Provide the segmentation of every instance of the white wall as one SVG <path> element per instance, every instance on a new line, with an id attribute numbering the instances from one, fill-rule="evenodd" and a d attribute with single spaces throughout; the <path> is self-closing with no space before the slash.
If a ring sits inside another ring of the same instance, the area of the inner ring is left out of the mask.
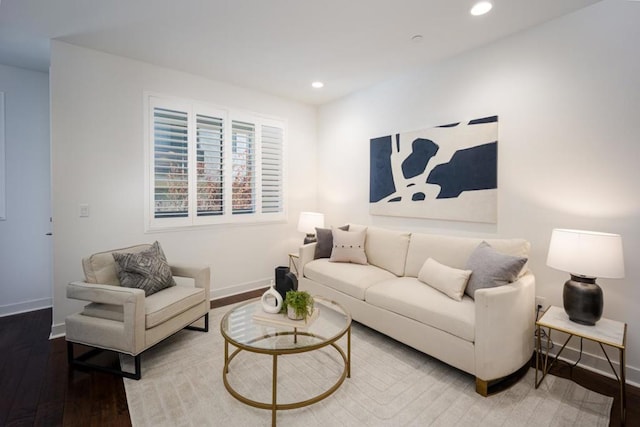
<path id="1" fill-rule="evenodd" d="M 53 40 L 51 52 L 51 72 L 52 173 L 54 233 L 54 335 L 63 332 L 64 317 L 82 308 L 83 303 L 66 299 L 65 286 L 69 281 L 82 279 L 81 258 L 94 252 L 159 240 L 169 260 L 210 265 L 212 273 L 212 296 L 217 297 L 266 285 L 273 276 L 274 267 L 287 264 L 287 253 L 297 249 L 304 236 L 295 230 L 299 211 L 316 209 L 315 153 L 316 139 L 316 108 L 176 71 L 59 42 Z M 180 232 L 144 233 L 143 95 L 145 91 L 157 92 L 280 117 L 288 121 L 287 150 L 288 223 L 244 226 L 224 226 Z M 80 203 L 90 204 L 90 218 L 79 218 Z"/>
<path id="2" fill-rule="evenodd" d="M 0 222 L 0 316 L 51 306 L 51 295 L 50 238 L 45 235 L 50 229 L 50 184 L 49 127 L 49 87 L 47 74 L 4 65 L 0 65 L 0 91 L 5 93 L 5 112 L 6 220 Z"/>
<path id="3" fill-rule="evenodd" d="M 605 295 L 604 316 L 628 323 L 628 378 L 640 384 L 640 251 L 640 198 L 637 191 L 640 178 L 640 50 L 640 2 L 604 1 L 583 10 L 444 62 L 386 82 L 320 108 L 318 119 L 319 209 L 327 214 L 327 222 L 336 225 L 349 221 L 417 231 L 431 231 L 448 234 L 524 237 L 532 242 L 531 266 L 537 278 L 537 294 L 547 297 L 549 303 L 562 306 L 562 285 L 569 276 L 544 265 L 552 227 L 575 228 L 620 233 L 623 237 L 627 278 L 620 280 L 599 279 Z M 368 212 L 369 138 L 494 114 L 499 115 L 498 194 L 498 223 L 494 225 L 370 216 Z M 610 371 L 606 361 L 588 356 L 582 359 L 604 371 Z M 589 353 L 600 354 L 599 347 L 590 346 Z"/>

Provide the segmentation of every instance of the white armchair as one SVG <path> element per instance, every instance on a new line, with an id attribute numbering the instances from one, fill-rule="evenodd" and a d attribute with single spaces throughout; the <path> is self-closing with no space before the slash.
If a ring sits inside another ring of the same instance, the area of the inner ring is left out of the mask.
<path id="1" fill-rule="evenodd" d="M 88 367 L 135 379 L 141 379 L 140 353 L 178 331 L 185 328 L 208 332 L 210 268 L 170 265 L 172 274 L 177 279 L 177 286 L 169 287 L 146 297 L 144 290 L 120 286 L 112 253 L 136 253 L 148 249 L 151 245 L 146 244 L 98 253 L 83 259 L 85 281 L 70 282 L 67 287 L 67 298 L 89 301 L 82 312 L 70 315 L 66 319 L 66 336 L 69 365 Z M 109 350 L 134 356 L 135 372 L 131 373 L 104 367 L 91 363 L 87 360 L 101 350 Z M 74 358 L 73 351 L 74 342 L 95 348 L 93 350 Z M 193 279 L 184 282 L 180 277 Z"/>

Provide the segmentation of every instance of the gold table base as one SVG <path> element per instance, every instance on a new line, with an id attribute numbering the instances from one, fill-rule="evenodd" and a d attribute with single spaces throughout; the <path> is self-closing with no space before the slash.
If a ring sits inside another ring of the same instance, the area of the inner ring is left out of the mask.
<path id="1" fill-rule="evenodd" d="M 265 409 L 271 409 L 272 413 L 272 426 L 276 427 L 276 416 L 277 410 L 287 410 L 305 407 L 322 400 L 329 396 L 337 390 L 346 378 L 350 378 L 351 334 L 351 327 L 350 324 L 346 331 L 347 337 L 347 355 L 336 343 L 344 334 L 339 335 L 332 340 L 321 342 L 316 345 L 292 349 L 282 350 L 276 350 L 259 349 L 243 346 L 237 343 L 230 343 L 238 348 L 229 356 L 229 341 L 225 336 L 225 362 L 223 370 L 223 381 L 226 389 L 232 396 L 243 403 L 256 408 Z M 302 401 L 289 403 L 277 403 L 277 359 L 279 355 L 296 354 L 316 350 L 330 345 L 335 348 L 342 357 L 344 364 L 344 368 L 342 373 L 335 384 L 326 391 L 314 397 Z M 229 383 L 227 378 L 230 362 L 243 350 L 249 351 L 255 353 L 267 354 L 272 355 L 273 360 L 272 377 L 272 400 L 270 403 L 253 400 L 246 397 L 237 392 Z M 297 335 L 304 335 L 322 339 L 313 334 L 296 330 L 289 332 L 284 332 L 278 333 L 279 336 L 292 335 L 297 342 Z M 263 339 L 270 338 L 269 335 L 261 338 Z"/>

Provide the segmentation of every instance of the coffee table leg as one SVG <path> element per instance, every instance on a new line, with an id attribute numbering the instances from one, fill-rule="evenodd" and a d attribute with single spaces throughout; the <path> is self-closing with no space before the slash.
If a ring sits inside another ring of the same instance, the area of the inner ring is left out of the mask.
<path id="1" fill-rule="evenodd" d="M 277 356 L 275 353 L 273 356 L 273 367 L 272 390 L 272 427 L 276 427 L 276 416 L 277 394 Z"/>
<path id="2" fill-rule="evenodd" d="M 225 346 L 224 351 L 225 357 L 225 372 L 227 373 L 229 372 L 228 365 L 228 342 L 225 338 Z"/>

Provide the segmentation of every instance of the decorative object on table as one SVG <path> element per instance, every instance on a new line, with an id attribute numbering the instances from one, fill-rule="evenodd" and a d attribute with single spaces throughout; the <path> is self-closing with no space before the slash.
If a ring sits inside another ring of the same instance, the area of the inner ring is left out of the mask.
<path id="1" fill-rule="evenodd" d="M 497 223 L 497 158 L 498 116 L 491 116 L 422 130 L 378 137 L 370 140 L 370 214 L 377 215 L 425 218 L 492 223 Z"/>
<path id="2" fill-rule="evenodd" d="M 564 308 L 571 321 L 586 325 L 594 325 L 601 318 L 603 310 L 603 292 L 596 282 L 596 278 L 624 278 L 624 262 L 621 236 L 617 234 L 578 230 L 562 229 L 553 229 L 547 259 L 547 265 L 553 268 L 570 273 L 570 279 L 564 284 L 563 295 Z"/>
<path id="3" fill-rule="evenodd" d="M 276 284 L 276 289 L 281 295 L 283 300 L 287 297 L 287 292 L 292 291 L 298 291 L 298 279 L 295 274 L 289 271 L 284 276 L 281 282 Z"/>
<path id="4" fill-rule="evenodd" d="M 283 303 L 283 299 L 280 293 L 274 288 L 274 283 L 272 279 L 269 289 L 263 294 L 261 299 L 262 307 L 263 311 L 270 313 L 278 313 L 281 311 Z"/>
<path id="5" fill-rule="evenodd" d="M 293 290 L 297 290 L 298 286 L 298 282 L 297 277 L 294 273 L 290 272 L 289 267 L 276 267 L 276 281 L 275 288 L 284 300 L 288 291 Z"/>
<path id="6" fill-rule="evenodd" d="M 280 294 L 283 299 L 286 295 L 286 290 L 283 291 L 285 275 L 290 272 L 290 268 L 286 266 L 279 266 L 275 268 L 275 288 Z"/>
<path id="7" fill-rule="evenodd" d="M 324 227 L 324 214 L 320 213 L 312 212 L 301 212 L 299 218 L 298 226 L 297 230 L 306 234 L 304 241 L 304 245 L 305 244 L 316 242 L 315 229 Z"/>
<path id="8" fill-rule="evenodd" d="M 306 320 L 314 311 L 314 298 L 306 291 L 288 291 L 284 300 L 284 307 L 286 308 L 288 317 L 293 320 Z"/>
<path id="9" fill-rule="evenodd" d="M 306 330 L 312 325 L 319 316 L 320 309 L 314 306 L 313 313 L 306 318 L 297 320 L 289 318 L 287 314 L 283 312 L 279 313 L 268 313 L 261 310 L 256 312 L 252 315 L 253 320 L 263 325 L 281 327 L 287 327 L 296 328 L 300 330 Z"/>

